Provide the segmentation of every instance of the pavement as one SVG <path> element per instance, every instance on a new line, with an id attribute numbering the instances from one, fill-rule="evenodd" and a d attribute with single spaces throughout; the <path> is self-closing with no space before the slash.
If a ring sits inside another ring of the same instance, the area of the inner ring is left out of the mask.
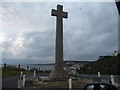
<path id="1" fill-rule="evenodd" d="M 5 78 L 2 78 L 2 88 L 17 88 L 18 79 L 20 78 L 19 74 L 18 76 L 14 76 Z M 37 74 L 36 76 L 43 76 L 41 77 L 46 78 L 47 75 L 48 77 L 48 74 L 40 74 L 42 75 Z M 32 74 L 28 74 L 28 75 L 25 76 L 27 77 L 32 77 L 33 75 Z"/>
<path id="2" fill-rule="evenodd" d="M 2 88 L 17 88 L 17 84 L 19 77 L 20 76 L 14 76 L 12 77 L 2 78 Z M 97 76 L 95 75 L 91 75 L 87 74 L 89 75 L 85 74 L 80 74 L 78 75 L 77 76 L 77 77 L 84 78 L 92 79 L 94 77 L 92 76 Z M 110 80 L 110 75 L 102 75 L 102 79 L 105 79 Z M 119 75 L 115 76 L 115 82 L 119 83 L 119 78 L 118 80 L 119 76 L 117 76 Z M 45 75 L 40 75 L 42 78 L 46 80 L 47 79 L 49 78 L 47 77 L 48 75 L 43 76 Z M 34 75 L 26 75 L 26 77 L 30 77 Z M 38 76 L 38 75 L 37 74 L 37 76 Z"/>
<path id="3" fill-rule="evenodd" d="M 16 76 L 12 77 L 2 78 L 2 88 L 17 88 L 17 82 L 19 78 L 19 76 Z"/>
<path id="4" fill-rule="evenodd" d="M 77 74 L 76 76 L 80 78 L 84 78 L 93 79 L 93 77 L 97 77 L 97 75 L 91 74 Z M 101 79 L 104 80 L 110 81 L 111 79 L 111 75 L 101 75 Z M 120 84 L 120 75 L 114 75 L 114 81 L 119 84 Z"/>

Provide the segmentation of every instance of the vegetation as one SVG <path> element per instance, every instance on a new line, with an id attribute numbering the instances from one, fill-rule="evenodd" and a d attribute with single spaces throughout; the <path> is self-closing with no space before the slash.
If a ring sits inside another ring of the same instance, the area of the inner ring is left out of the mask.
<path id="1" fill-rule="evenodd" d="M 23 68 L 19 68 L 15 66 L 11 65 L 7 65 L 6 67 L 2 67 L 1 73 L 3 74 L 0 74 L 0 78 L 2 75 L 2 78 L 7 77 L 20 75 L 20 74 L 22 70 L 23 74 L 33 74 L 34 70 L 36 70 L 36 73 L 43 74 L 47 74 L 51 72 L 49 71 L 41 71 L 35 68 L 33 68 L 28 71 Z"/>
<path id="2" fill-rule="evenodd" d="M 0 78 L 2 78 L 2 70 L 0 68 Z"/>
<path id="3" fill-rule="evenodd" d="M 9 70 L 11 71 L 3 71 L 2 74 L 2 78 L 7 77 L 20 75 L 21 71 Z M 24 74 L 29 74 L 33 72 L 23 71 Z"/>
<path id="4" fill-rule="evenodd" d="M 116 55 L 118 56 L 100 56 L 98 60 L 88 64 L 84 65 L 85 66 L 78 71 L 79 73 L 92 74 L 98 74 L 96 73 L 101 72 L 103 74 L 113 74 L 120 75 L 120 70 L 119 72 L 120 65 L 119 67 L 120 63 L 120 54 Z"/>
<path id="5" fill-rule="evenodd" d="M 66 63 L 68 62 L 73 63 L 71 62 L 76 63 L 80 63 L 85 64 L 93 62 L 91 61 L 77 61 L 73 60 L 75 61 L 63 61 Z"/>

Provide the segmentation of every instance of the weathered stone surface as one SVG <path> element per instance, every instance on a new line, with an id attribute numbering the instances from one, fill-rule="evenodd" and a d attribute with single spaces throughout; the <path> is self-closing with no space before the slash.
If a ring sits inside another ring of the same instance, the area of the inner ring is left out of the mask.
<path id="1" fill-rule="evenodd" d="M 57 10 L 52 9 L 52 14 L 50 15 L 55 16 L 57 17 L 56 24 L 56 41 L 55 56 L 55 70 L 51 72 L 49 76 L 51 80 L 60 80 L 67 79 L 68 78 L 67 74 L 63 69 L 63 18 L 67 18 L 68 16 L 67 12 L 63 12 L 63 6 L 59 5 L 57 5 Z"/>
<path id="2" fill-rule="evenodd" d="M 63 70 L 55 70 L 51 72 L 49 76 L 52 81 L 57 81 L 68 80 L 69 77 L 68 76 L 67 72 Z"/>

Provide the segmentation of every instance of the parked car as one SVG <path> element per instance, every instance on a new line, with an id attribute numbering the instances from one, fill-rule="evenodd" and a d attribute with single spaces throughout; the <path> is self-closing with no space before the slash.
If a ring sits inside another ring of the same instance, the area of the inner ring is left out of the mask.
<path id="1" fill-rule="evenodd" d="M 84 90 L 118 90 L 117 87 L 110 83 L 97 82 L 95 83 L 91 83 L 85 86 Z"/>

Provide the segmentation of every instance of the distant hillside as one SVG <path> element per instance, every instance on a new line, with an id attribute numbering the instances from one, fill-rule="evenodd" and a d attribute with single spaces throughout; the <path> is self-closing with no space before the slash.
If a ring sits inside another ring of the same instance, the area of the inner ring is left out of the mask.
<path id="1" fill-rule="evenodd" d="M 85 64 L 93 62 L 94 61 L 64 61 L 65 63 L 70 62 L 77 63 L 81 63 Z"/>
<path id="2" fill-rule="evenodd" d="M 54 65 L 54 63 L 50 63 L 48 64 L 27 64 L 30 65 Z"/>
<path id="3" fill-rule="evenodd" d="M 100 56 L 98 60 L 85 65 L 83 68 L 80 68 L 82 69 L 77 72 L 82 73 L 86 73 L 97 74 L 97 72 L 101 72 L 101 74 L 117 74 L 118 75 L 119 74 L 120 76 L 120 69 L 119 71 L 120 67 L 120 54 L 116 55 L 118 56 Z"/>

